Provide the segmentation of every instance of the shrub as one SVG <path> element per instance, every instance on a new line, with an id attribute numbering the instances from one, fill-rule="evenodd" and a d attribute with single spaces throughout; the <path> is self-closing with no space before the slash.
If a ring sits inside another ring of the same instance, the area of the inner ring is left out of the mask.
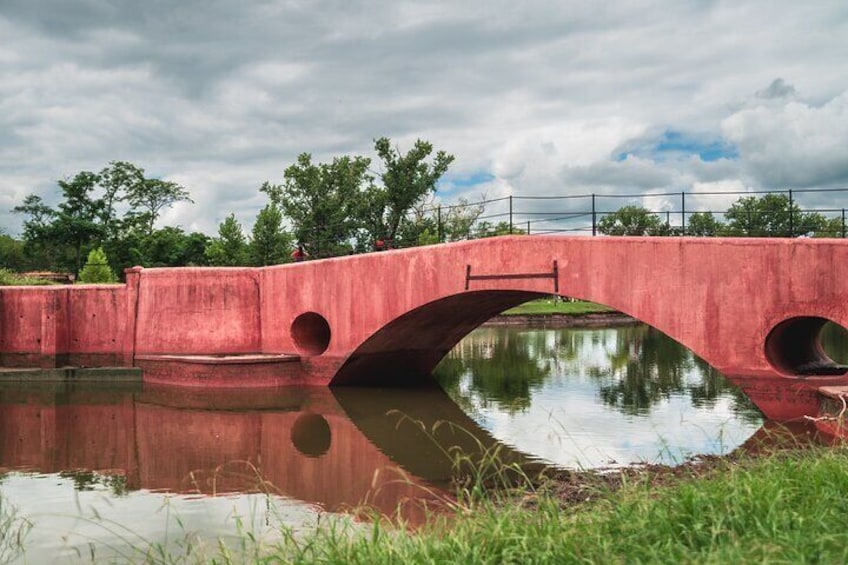
<path id="1" fill-rule="evenodd" d="M 105 253 L 100 246 L 89 253 L 86 264 L 79 273 L 78 283 L 112 283 L 117 282 L 117 278 L 112 271 L 110 267 Z"/>

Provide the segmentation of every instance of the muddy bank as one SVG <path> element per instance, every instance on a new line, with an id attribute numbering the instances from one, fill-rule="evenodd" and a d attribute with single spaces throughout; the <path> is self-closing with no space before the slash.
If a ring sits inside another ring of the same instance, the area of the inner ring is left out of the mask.
<path id="1" fill-rule="evenodd" d="M 591 327 L 605 327 L 638 324 L 639 320 L 620 312 L 596 312 L 581 314 L 545 314 L 499 315 L 487 321 L 483 326 L 517 326 L 538 328 Z"/>

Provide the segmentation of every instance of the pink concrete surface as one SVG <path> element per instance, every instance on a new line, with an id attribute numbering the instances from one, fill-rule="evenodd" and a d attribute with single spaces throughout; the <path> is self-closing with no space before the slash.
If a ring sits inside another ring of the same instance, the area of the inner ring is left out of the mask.
<path id="1" fill-rule="evenodd" d="M 405 473 L 403 481 L 395 463 L 375 445 L 348 418 L 327 387 L 302 388 L 296 398 L 272 389 L 232 396 L 220 390 L 212 394 L 181 397 L 178 389 L 147 387 L 145 392 L 132 394 L 120 393 L 35 393 L 16 396 L 0 392 L 0 470 L 23 469 L 52 473 L 70 470 L 89 470 L 126 477 L 128 488 L 203 495 L 216 495 L 239 492 L 270 492 L 317 504 L 330 511 L 349 510 L 367 502 L 386 514 L 393 514 L 404 501 L 428 499 L 429 485 L 420 478 Z M 306 426 L 326 426 L 325 441 L 311 428 L 311 442 L 298 442 L 297 431 L 306 422 Z M 424 518 L 419 508 L 408 506 L 407 519 Z"/>
<path id="2" fill-rule="evenodd" d="M 127 357 L 131 357 L 131 344 L 126 339 L 127 324 L 131 322 L 130 313 L 126 307 L 126 287 L 122 285 L 64 285 L 44 287 L 7 287 L 0 289 L 0 366 L 15 367 L 31 366 L 49 368 L 65 365 L 100 366 L 118 366 L 126 364 Z"/>
<path id="3" fill-rule="evenodd" d="M 769 418 L 788 419 L 817 413 L 819 386 L 848 384 L 846 375 L 803 378 L 766 354 L 767 336 L 786 320 L 823 318 L 847 326 L 848 241 L 828 239 L 644 238 L 508 236 L 495 238 L 305 262 L 265 268 L 229 268 L 140 269 L 129 272 L 127 286 L 110 289 L 0 289 L 0 363 L 38 360 L 44 366 L 67 354 L 82 359 L 87 354 L 123 356 L 124 364 L 132 364 L 136 354 L 301 354 L 300 375 L 282 375 L 283 380 L 310 384 L 405 383 L 427 374 L 456 342 L 481 323 L 504 309 L 555 291 L 553 278 L 503 278 L 465 282 L 468 267 L 472 276 L 551 273 L 556 261 L 558 294 L 603 303 L 648 323 L 682 343 L 743 388 Z M 770 347 L 773 356 L 794 348 L 793 340 L 810 341 L 798 349 L 816 354 L 816 336 L 800 335 L 814 320 Z"/>
<path id="4" fill-rule="evenodd" d="M 261 334 L 259 273 L 256 269 L 244 268 L 216 269 L 183 268 L 179 269 L 146 269 L 142 271 L 138 288 L 135 350 L 136 354 L 163 354 L 186 353 L 199 354 L 252 353 L 261 351 Z"/>

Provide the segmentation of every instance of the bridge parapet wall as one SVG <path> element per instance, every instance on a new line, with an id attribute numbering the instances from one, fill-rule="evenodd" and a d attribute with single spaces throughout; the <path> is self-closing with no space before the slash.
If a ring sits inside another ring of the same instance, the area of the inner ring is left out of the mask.
<path id="1" fill-rule="evenodd" d="M 126 308 L 126 285 L 64 285 L 41 287 L 0 287 L 0 367 L 34 367 L 51 368 L 64 365 L 93 366 L 124 365 L 127 355 L 126 327 L 131 323 Z"/>
<path id="2" fill-rule="evenodd" d="M 135 340 L 135 354 L 217 354 L 254 353 L 262 351 L 262 329 L 260 311 L 260 286 L 258 269 L 249 268 L 182 268 L 178 269 L 145 269 L 140 271 L 137 294 Z"/>

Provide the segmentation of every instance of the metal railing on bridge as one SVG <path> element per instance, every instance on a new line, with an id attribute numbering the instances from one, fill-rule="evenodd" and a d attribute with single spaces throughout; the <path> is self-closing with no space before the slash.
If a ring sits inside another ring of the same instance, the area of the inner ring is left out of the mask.
<path id="1" fill-rule="evenodd" d="M 535 196 L 512 195 L 496 198 L 449 204 L 433 204 L 415 209 L 406 220 L 428 225 L 427 233 L 417 239 L 407 237 L 394 241 L 373 242 L 368 248 L 350 246 L 358 252 L 513 234 L 625 235 L 611 230 L 609 221 L 622 213 L 622 209 L 629 207 L 648 219 L 643 233 L 633 235 L 682 236 L 691 235 L 777 237 L 826 237 L 845 238 L 848 233 L 848 188 L 804 188 L 800 189 L 744 191 L 687 191 L 632 194 L 594 193 L 565 195 Z M 768 196 L 770 208 L 763 209 L 756 204 Z"/>

